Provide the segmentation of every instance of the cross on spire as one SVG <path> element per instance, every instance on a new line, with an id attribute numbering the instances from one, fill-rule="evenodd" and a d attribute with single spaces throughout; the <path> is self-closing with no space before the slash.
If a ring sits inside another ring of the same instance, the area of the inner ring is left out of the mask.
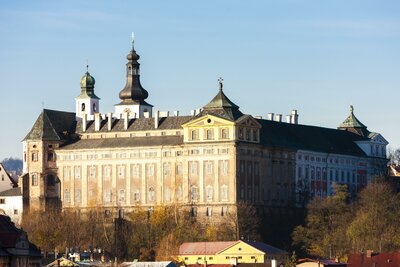
<path id="1" fill-rule="evenodd" d="M 219 84 L 219 90 L 222 91 L 223 87 L 223 79 L 221 76 L 218 80 Z"/>

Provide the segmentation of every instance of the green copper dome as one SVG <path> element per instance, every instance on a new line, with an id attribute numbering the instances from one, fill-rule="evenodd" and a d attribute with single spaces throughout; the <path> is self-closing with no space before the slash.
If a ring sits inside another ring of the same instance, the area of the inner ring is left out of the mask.
<path id="1" fill-rule="evenodd" d="M 82 76 L 82 77 L 80 81 L 80 85 L 82 89 L 82 87 L 89 88 L 94 88 L 95 82 L 95 80 L 93 76 L 92 77 L 88 71 Z"/>

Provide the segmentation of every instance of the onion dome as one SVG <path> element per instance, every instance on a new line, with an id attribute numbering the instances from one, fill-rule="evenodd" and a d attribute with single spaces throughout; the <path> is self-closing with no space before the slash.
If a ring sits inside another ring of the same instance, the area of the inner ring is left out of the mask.
<path id="1" fill-rule="evenodd" d="M 88 64 L 87 66 L 87 70 L 80 80 L 81 92 L 81 94 L 77 97 L 80 98 L 85 98 L 87 97 L 99 99 L 95 94 L 94 91 L 95 79 L 93 76 L 92 77 L 88 71 Z"/>
<path id="2" fill-rule="evenodd" d="M 148 97 L 148 93 L 142 86 L 140 82 L 140 65 L 138 61 L 140 57 L 136 52 L 134 48 L 134 41 L 132 37 L 132 48 L 130 52 L 127 56 L 128 62 L 126 65 L 126 84 L 124 88 L 119 92 L 119 98 L 123 101 L 119 104 L 141 104 L 145 103 L 145 99 Z"/>

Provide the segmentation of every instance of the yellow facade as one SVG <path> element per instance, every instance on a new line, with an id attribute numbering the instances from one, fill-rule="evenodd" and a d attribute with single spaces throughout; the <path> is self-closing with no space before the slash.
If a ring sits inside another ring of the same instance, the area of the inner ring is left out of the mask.
<path id="1" fill-rule="evenodd" d="M 200 264 L 205 264 L 209 265 L 214 264 L 225 264 L 236 265 L 242 263 L 263 263 L 269 267 L 271 263 L 271 260 L 275 260 L 278 264 L 282 262 L 286 259 L 286 254 L 282 251 L 279 253 L 268 253 L 264 251 L 258 249 L 245 242 L 241 241 L 237 241 L 232 245 L 222 249 L 222 250 L 212 253 L 207 253 L 207 255 L 201 254 L 184 255 L 182 254 L 178 255 L 178 261 L 185 265 Z M 210 247 L 214 242 L 205 242 L 204 246 L 205 246 L 204 250 L 210 252 L 207 248 L 208 243 Z"/>

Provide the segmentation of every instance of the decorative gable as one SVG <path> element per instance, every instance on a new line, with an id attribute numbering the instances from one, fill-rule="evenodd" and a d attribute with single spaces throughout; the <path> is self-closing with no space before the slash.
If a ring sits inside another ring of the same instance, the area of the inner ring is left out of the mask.
<path id="1" fill-rule="evenodd" d="M 190 121 L 182 125 L 184 132 L 184 142 L 206 142 L 225 141 L 234 139 L 234 124 L 232 121 L 209 114 L 208 114 Z"/>

